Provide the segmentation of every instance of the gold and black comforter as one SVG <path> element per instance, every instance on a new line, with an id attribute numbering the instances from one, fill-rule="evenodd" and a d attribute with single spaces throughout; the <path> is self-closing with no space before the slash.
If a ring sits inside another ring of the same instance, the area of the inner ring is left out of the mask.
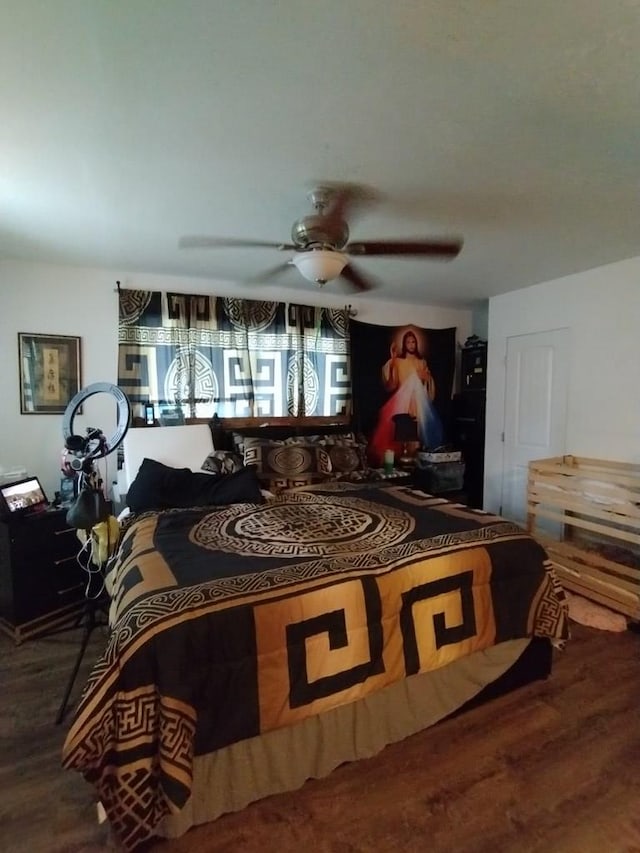
<path id="1" fill-rule="evenodd" d="M 338 486 L 292 491 L 266 503 L 162 511 L 140 515 L 123 535 L 116 564 L 110 574 L 113 627 L 106 651 L 91 675 L 64 747 L 64 766 L 80 770 L 93 784 L 120 839 L 129 849 L 149 836 L 163 815 L 181 808 L 190 795 L 192 758 L 356 700 L 410 675 L 444 666 L 469 653 L 509 639 L 538 635 L 562 642 L 568 634 L 564 598 L 541 547 L 519 527 L 500 518 L 439 501 L 404 487 Z"/>

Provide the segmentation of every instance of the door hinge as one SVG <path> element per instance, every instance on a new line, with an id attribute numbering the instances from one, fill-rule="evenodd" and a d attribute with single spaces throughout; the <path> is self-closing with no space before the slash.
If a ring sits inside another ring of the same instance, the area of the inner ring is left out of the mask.
<path id="1" fill-rule="evenodd" d="M 501 442 L 503 442 L 504 444 L 505 439 L 505 435 L 504 430 L 501 434 Z"/>

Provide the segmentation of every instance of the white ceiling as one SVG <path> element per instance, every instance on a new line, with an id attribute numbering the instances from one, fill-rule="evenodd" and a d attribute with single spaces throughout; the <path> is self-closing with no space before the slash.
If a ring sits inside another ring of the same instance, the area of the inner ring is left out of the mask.
<path id="1" fill-rule="evenodd" d="M 381 199 L 350 223 L 352 239 L 462 235 L 466 244 L 454 262 L 376 258 L 357 261 L 359 269 L 378 278 L 373 297 L 423 303 L 458 305 L 639 254 L 640 10 L 636 0 L 319 0 L 0 0 L 0 256 L 229 280 L 244 280 L 284 259 L 275 249 L 178 250 L 181 235 L 196 234 L 289 241 L 292 222 L 311 211 L 306 192 L 322 180 L 356 182 L 379 192 Z M 311 291 L 314 287 L 290 267 L 277 283 Z"/>

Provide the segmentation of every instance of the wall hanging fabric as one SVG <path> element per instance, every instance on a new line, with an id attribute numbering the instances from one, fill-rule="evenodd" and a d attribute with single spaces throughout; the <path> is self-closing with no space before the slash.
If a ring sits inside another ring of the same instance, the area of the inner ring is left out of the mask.
<path id="1" fill-rule="evenodd" d="M 433 448 L 442 444 L 447 438 L 455 365 L 456 328 L 426 329 L 411 325 L 390 327 L 370 324 L 351 320 L 351 339 L 354 409 L 359 426 L 368 439 L 370 462 L 376 466 L 383 466 L 384 450 L 391 449 L 399 455 L 404 447 L 396 440 L 394 415 L 407 414 L 416 419 L 418 430 L 417 444 L 426 448 Z"/>

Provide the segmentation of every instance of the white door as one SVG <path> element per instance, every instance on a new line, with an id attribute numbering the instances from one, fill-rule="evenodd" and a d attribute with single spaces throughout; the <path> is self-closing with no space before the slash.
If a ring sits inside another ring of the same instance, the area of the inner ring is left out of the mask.
<path id="1" fill-rule="evenodd" d="M 565 454 L 568 382 L 569 330 L 565 328 L 507 338 L 505 405 L 504 455 L 502 486 L 502 515 L 520 524 L 526 524 L 526 502 L 528 463 L 532 460 Z"/>

